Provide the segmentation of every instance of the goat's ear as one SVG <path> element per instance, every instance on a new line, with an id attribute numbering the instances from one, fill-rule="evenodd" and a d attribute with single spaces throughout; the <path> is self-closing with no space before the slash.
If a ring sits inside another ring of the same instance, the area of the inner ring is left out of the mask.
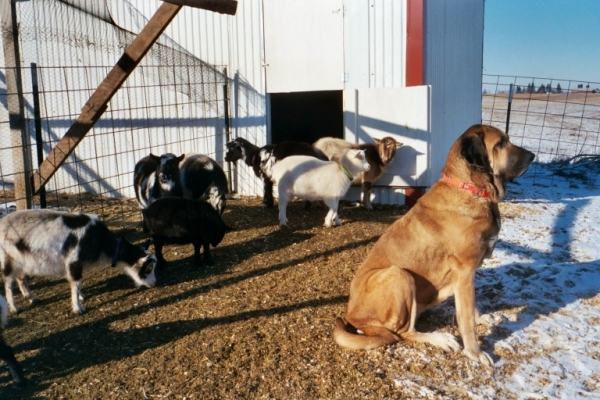
<path id="1" fill-rule="evenodd" d="M 176 160 L 178 163 L 182 161 L 185 157 L 185 153 L 180 156 L 176 158 Z"/>
<path id="2" fill-rule="evenodd" d="M 375 138 L 372 139 L 378 144 L 381 142 L 381 139 Z"/>
<path id="3" fill-rule="evenodd" d="M 462 139 L 461 146 L 461 156 L 470 164 L 489 171 L 490 167 L 489 159 L 482 135 L 478 134 L 474 135 L 468 136 Z"/>
<path id="4" fill-rule="evenodd" d="M 151 153 L 150 152 L 149 156 L 153 161 L 160 162 L 160 156 L 157 156 Z"/>

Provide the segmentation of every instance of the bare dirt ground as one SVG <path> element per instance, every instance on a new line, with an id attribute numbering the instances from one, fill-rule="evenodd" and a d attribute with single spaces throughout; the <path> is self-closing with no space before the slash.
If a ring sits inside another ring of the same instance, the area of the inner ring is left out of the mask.
<path id="1" fill-rule="evenodd" d="M 151 289 L 136 289 L 128 277 L 108 266 L 86 272 L 83 279 L 86 313 L 79 317 L 70 313 L 69 288 L 64 279 L 31 278 L 31 288 L 42 301 L 31 306 L 19 295 L 16 299 L 21 313 L 11 316 L 3 337 L 14 349 L 31 382 L 26 389 L 15 388 L 6 369 L 0 368 L 0 398 L 105 399 L 244 399 L 251 398 L 300 399 L 469 398 L 465 385 L 494 386 L 494 372 L 471 362 L 461 354 L 449 354 L 426 345 L 402 343 L 370 351 L 351 351 L 340 348 L 330 339 L 334 319 L 345 311 L 349 285 L 356 269 L 385 228 L 406 211 L 402 207 L 380 206 L 371 211 L 346 205 L 339 210 L 344 225 L 330 230 L 321 226 L 327 209 L 318 205 L 305 212 L 302 201 L 293 202 L 288 210 L 288 218 L 294 229 L 280 229 L 277 224 L 277 209 L 264 209 L 257 197 L 228 201 L 223 220 L 235 228 L 213 252 L 215 266 L 198 268 L 191 262 L 192 246 L 169 246 L 165 256 L 170 263 L 158 276 L 158 286 Z M 423 316 L 417 326 L 421 331 L 440 330 L 458 335 L 453 322 L 453 306 L 447 304 Z M 492 353 L 493 335 L 503 335 L 479 327 L 483 350 Z M 139 229 L 126 236 L 137 243 L 144 242 L 145 235 Z M 491 288 L 478 289 L 478 296 L 493 297 L 497 293 Z M 510 398 L 500 390 L 498 398 Z"/>

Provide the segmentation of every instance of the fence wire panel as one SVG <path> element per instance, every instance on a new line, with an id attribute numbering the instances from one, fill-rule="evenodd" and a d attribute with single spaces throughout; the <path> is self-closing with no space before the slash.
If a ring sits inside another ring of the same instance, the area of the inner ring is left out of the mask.
<path id="1" fill-rule="evenodd" d="M 482 122 L 508 131 L 511 141 L 536 153 L 536 161 L 529 173 L 540 175 L 540 168 L 550 168 L 554 170 L 554 179 L 566 179 L 575 184 L 579 181 L 585 184 L 594 184 L 600 168 L 600 83 L 526 77 L 483 75 L 483 84 Z M 509 97 L 511 85 L 513 96 Z"/>
<path id="2" fill-rule="evenodd" d="M 139 220 L 140 214 L 134 199 L 133 170 L 136 162 L 150 153 L 201 153 L 212 157 L 226 168 L 223 161 L 226 136 L 225 110 L 229 95 L 226 72 L 223 66 L 208 65 L 179 47 L 167 38 L 161 37 L 113 97 L 104 114 L 46 186 L 48 207 L 57 207 L 96 213 L 104 220 L 130 222 Z M 32 2 L 17 2 L 18 42 L 20 50 L 25 144 L 30 164 L 23 166 L 14 160 L 9 134 L 7 108 L 2 106 L 0 129 L 0 177 L 2 181 L 1 203 L 9 204 L 16 200 L 11 188 L 16 173 L 37 169 L 40 157 L 44 159 L 77 118 L 82 108 L 136 36 L 116 26 L 111 22 L 57 1 L 36 1 Z M 1 79 L 0 100 L 6 105 L 6 79 Z M 40 206 L 40 195 L 33 198 L 34 206 Z M 137 24 L 144 26 L 146 21 L 141 19 Z"/>

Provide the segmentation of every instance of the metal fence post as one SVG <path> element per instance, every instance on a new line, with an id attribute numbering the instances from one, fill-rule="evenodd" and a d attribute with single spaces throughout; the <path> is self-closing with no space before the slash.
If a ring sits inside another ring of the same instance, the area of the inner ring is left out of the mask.
<path id="1" fill-rule="evenodd" d="M 506 127 L 505 131 L 508 135 L 509 130 L 510 120 L 510 115 L 512 103 L 514 85 L 511 83 L 509 87 L 508 105 L 507 108 Z"/>
<path id="2" fill-rule="evenodd" d="M 39 87 L 37 65 L 36 63 L 31 63 L 32 88 L 33 100 L 34 125 L 35 127 L 36 149 L 38 167 L 44 160 L 41 115 L 39 93 Z M 46 208 L 46 194 L 45 187 L 42 187 L 39 192 L 40 200 L 40 206 L 42 209 Z"/>
<path id="3" fill-rule="evenodd" d="M 230 130 L 229 111 L 229 98 L 228 79 L 227 68 L 225 67 L 223 71 L 224 81 L 223 87 L 224 107 L 224 113 L 225 135 L 225 144 L 229 143 L 231 140 Z M 231 168 L 228 168 L 228 189 L 229 193 L 232 193 L 232 179 Z"/>

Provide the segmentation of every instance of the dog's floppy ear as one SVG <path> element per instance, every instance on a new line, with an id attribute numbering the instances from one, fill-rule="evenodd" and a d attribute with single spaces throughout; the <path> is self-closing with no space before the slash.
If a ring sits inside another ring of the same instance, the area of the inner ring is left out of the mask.
<path id="1" fill-rule="evenodd" d="M 489 157 L 488 157 L 485 145 L 483 141 L 482 133 L 477 134 L 464 137 L 461 143 L 461 156 L 470 164 L 486 170 L 486 171 L 490 169 Z"/>

